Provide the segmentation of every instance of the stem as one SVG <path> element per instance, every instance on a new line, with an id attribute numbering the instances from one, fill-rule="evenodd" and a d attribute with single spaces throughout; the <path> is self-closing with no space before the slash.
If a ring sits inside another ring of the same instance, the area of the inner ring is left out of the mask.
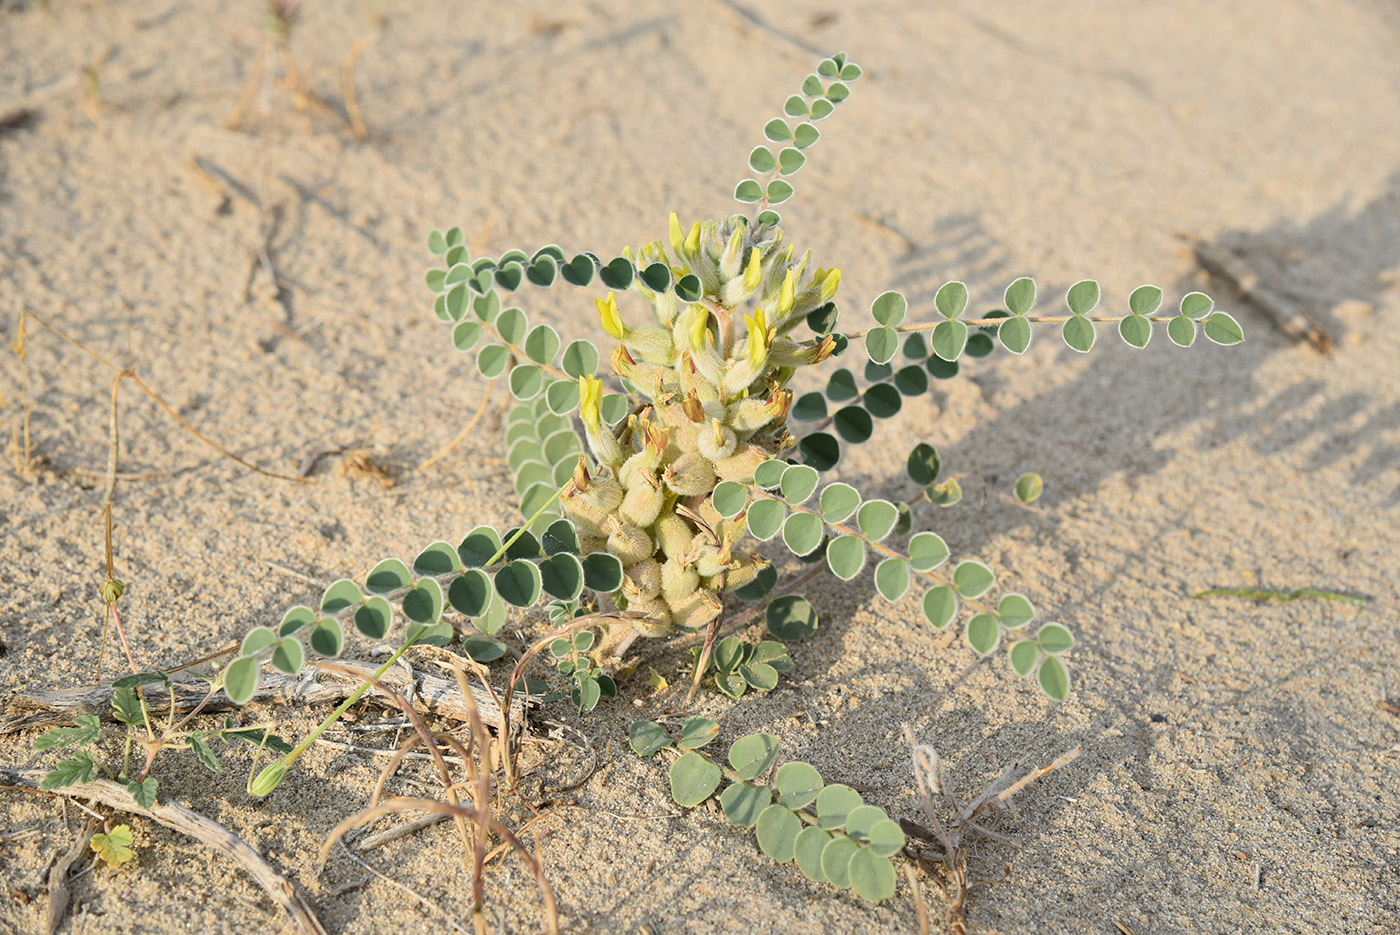
<path id="1" fill-rule="evenodd" d="M 367 680 L 339 706 L 299 744 L 282 758 L 272 763 L 250 781 L 248 789 L 251 796 L 263 797 L 271 793 L 281 782 L 287 772 L 306 751 L 355 703 L 372 687 L 373 681 Z M 527 529 L 556 502 L 572 480 L 557 489 L 551 497 L 534 512 L 483 566 L 489 568 L 502 558 Z M 417 641 L 429 629 L 429 625 L 423 625 L 415 632 L 410 633 L 404 643 L 373 675 L 373 680 L 379 680 Z M 505 719 L 508 708 L 503 707 L 503 724 L 508 723 Z"/>
<path id="2" fill-rule="evenodd" d="M 1116 323 L 1133 316 L 1129 315 L 1119 316 L 1019 316 L 1029 322 L 1046 324 L 1063 323 L 1075 317 L 1082 317 L 1090 321 L 1100 323 Z M 984 327 L 995 326 L 1010 320 L 1010 316 L 1004 317 L 972 319 L 956 319 L 970 327 Z M 931 330 L 944 322 L 941 321 L 898 326 L 892 330 L 901 333 Z M 861 331 L 841 333 L 843 337 L 852 340 L 864 337 L 874 329 L 866 329 Z M 1147 320 L 1155 322 L 1169 322 L 1179 316 L 1144 316 Z"/>

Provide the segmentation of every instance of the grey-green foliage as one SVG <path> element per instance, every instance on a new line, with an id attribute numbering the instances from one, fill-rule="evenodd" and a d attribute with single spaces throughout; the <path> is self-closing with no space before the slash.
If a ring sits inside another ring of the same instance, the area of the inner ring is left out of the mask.
<path id="1" fill-rule="evenodd" d="M 905 847 L 904 833 L 882 808 L 865 803 L 859 793 L 845 784 L 825 784 L 818 770 L 806 762 L 790 761 L 774 768 L 781 748 L 777 738 L 763 732 L 735 739 L 722 763 L 699 750 L 713 740 L 718 726 L 702 718 L 689 718 L 675 740 L 662 725 L 652 721 L 635 721 L 629 728 L 630 745 L 636 754 L 647 758 L 674 745 L 679 752 L 668 771 L 673 801 L 691 809 L 718 794 L 720 807 L 731 824 L 753 830 L 762 853 L 781 863 L 793 863 L 809 880 L 851 890 L 868 901 L 881 901 L 894 895 L 896 877 L 891 858 Z"/>
<path id="2" fill-rule="evenodd" d="M 324 658 L 340 654 L 347 624 L 372 641 L 387 639 L 399 618 L 404 621 L 406 640 L 444 645 L 459 636 L 462 650 L 479 662 L 489 663 L 506 655 L 506 645 L 494 638 L 506 622 L 508 609 L 532 607 L 543 599 L 565 606 L 571 617 L 584 590 L 609 594 L 622 582 L 622 564 L 604 551 L 581 556 L 578 534 L 569 520 L 556 517 L 538 535 L 521 526 L 500 535 L 492 526 L 476 526 L 455 545 L 442 540 L 428 545 L 409 563 L 392 557 L 376 564 L 361 583 L 343 578 L 326 588 L 317 610 L 301 605 L 288 610 L 278 628 L 259 627 L 246 635 L 237 658 L 225 669 L 225 689 L 234 702 L 245 703 L 256 691 L 262 661 L 285 674 L 296 674 L 306 662 L 305 648 Z"/>
<path id="3" fill-rule="evenodd" d="M 794 664 L 784 644 L 773 640 L 764 640 L 753 644 L 733 635 L 716 642 L 708 667 L 713 670 L 716 687 L 725 695 L 737 699 L 750 689 L 768 693 L 777 687 L 780 674 L 790 671 Z M 693 665 L 698 665 L 702 651 L 699 646 L 692 649 Z M 779 602 L 770 603 L 770 608 Z"/>

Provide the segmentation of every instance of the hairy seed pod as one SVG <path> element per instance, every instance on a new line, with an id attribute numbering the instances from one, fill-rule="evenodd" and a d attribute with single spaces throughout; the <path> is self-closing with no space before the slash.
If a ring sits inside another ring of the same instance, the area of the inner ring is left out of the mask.
<path id="1" fill-rule="evenodd" d="M 649 637 L 662 637 L 670 634 L 673 629 L 673 616 L 668 604 L 658 597 L 628 605 L 628 610 L 648 615 L 643 619 L 633 619 L 632 626 L 639 634 Z"/>
<path id="2" fill-rule="evenodd" d="M 625 573 L 622 586 L 623 594 L 630 605 L 635 602 L 652 600 L 660 593 L 662 585 L 661 565 L 654 558 L 648 558 L 629 567 Z"/>
<path id="3" fill-rule="evenodd" d="M 699 583 L 699 575 L 693 566 L 678 559 L 670 559 L 661 565 L 661 588 L 664 596 L 668 602 L 679 602 L 695 590 Z"/>
<path id="4" fill-rule="evenodd" d="M 673 463 L 667 466 L 663 474 L 663 479 L 668 487 L 678 495 L 688 497 L 707 493 L 714 488 L 716 475 L 713 464 L 701 454 L 692 450 L 682 455 Z"/>
<path id="5" fill-rule="evenodd" d="M 633 487 L 629 489 L 618 509 L 618 515 L 625 521 L 639 527 L 648 527 L 657 519 L 664 505 L 665 496 L 660 487 L 660 482 L 650 475 L 640 475 Z"/>
<path id="6" fill-rule="evenodd" d="M 691 551 L 695 530 L 681 517 L 673 512 L 666 512 L 657 519 L 654 528 L 657 540 L 663 554 L 670 560 L 685 556 Z"/>
<path id="7" fill-rule="evenodd" d="M 608 519 L 609 534 L 606 545 L 607 550 L 621 560 L 626 567 L 649 558 L 654 552 L 654 545 L 646 532 L 638 527 L 625 523 L 615 515 Z"/>
<path id="8" fill-rule="evenodd" d="M 605 535 L 606 531 L 604 525 L 609 515 L 592 509 L 583 500 L 577 493 L 572 491 L 560 497 L 560 503 L 566 515 L 581 534 L 597 537 Z"/>
<path id="9" fill-rule="evenodd" d="M 732 590 L 743 587 L 753 581 L 759 572 L 769 564 L 766 560 L 754 553 L 750 553 L 729 569 L 725 577 L 725 584 L 726 590 Z"/>
<path id="10" fill-rule="evenodd" d="M 755 471 L 758 465 L 774 456 L 770 450 L 757 444 L 746 444 L 728 458 L 714 463 L 715 475 L 722 480 L 730 480 L 745 484 L 752 483 Z"/>
<path id="11" fill-rule="evenodd" d="M 706 545 L 700 550 L 695 562 L 696 571 L 702 578 L 711 578 L 718 575 L 729 567 L 730 561 L 730 555 L 727 549 Z"/>
<path id="12" fill-rule="evenodd" d="M 700 589 L 693 592 L 687 597 L 675 603 L 668 602 L 674 623 L 681 626 L 693 628 L 706 625 L 722 611 L 722 604 L 714 592 L 707 589 Z"/>

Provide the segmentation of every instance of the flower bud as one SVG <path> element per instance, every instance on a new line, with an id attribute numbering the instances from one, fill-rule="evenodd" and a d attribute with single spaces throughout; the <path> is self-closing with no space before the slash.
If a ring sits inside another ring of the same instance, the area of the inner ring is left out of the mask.
<path id="1" fill-rule="evenodd" d="M 742 226 L 736 226 L 728 239 L 725 247 L 718 260 L 719 275 L 722 282 L 727 282 L 740 277 L 744 259 L 743 248 L 746 231 Z"/>

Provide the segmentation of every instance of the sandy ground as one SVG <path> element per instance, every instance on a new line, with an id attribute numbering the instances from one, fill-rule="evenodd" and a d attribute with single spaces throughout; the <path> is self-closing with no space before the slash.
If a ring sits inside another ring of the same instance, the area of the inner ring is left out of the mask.
<path id="1" fill-rule="evenodd" d="M 844 48 L 868 70 L 810 155 L 784 226 L 824 264 L 841 266 L 848 323 L 884 288 L 903 288 L 920 318 L 942 280 L 965 279 L 983 307 L 1026 272 L 1050 295 L 1093 275 L 1114 304 L 1147 280 L 1176 296 L 1206 284 L 1179 235 L 1237 248 L 1335 335 L 1330 357 L 1293 343 L 1217 282 L 1208 287 L 1248 330 L 1242 347 L 1175 349 L 1160 332 L 1144 353 L 1110 340 L 1082 358 L 1043 333 L 1025 359 L 985 358 L 906 408 L 840 470 L 868 493 L 910 494 L 901 461 L 912 437 L 934 442 L 969 494 L 960 508 L 917 517 L 1079 633 L 1072 701 L 1052 707 L 1000 665 L 976 665 L 964 648 L 938 649 L 912 598 L 889 607 L 866 584 L 813 590 L 825 623 L 779 691 L 731 705 L 711 695 L 697 705 L 731 737 L 757 729 L 901 817 L 916 812 L 902 723 L 943 753 L 960 787 L 973 790 L 1021 754 L 1038 765 L 1079 744 L 1085 754 L 1027 794 L 996 826 L 1022 846 L 979 845 L 973 873 L 1010 878 L 974 892 L 971 921 L 1004 932 L 1400 932 L 1400 718 L 1382 703 L 1400 703 L 1400 8 L 1377 0 L 1243 0 L 1233 3 L 660 3 L 309 3 L 291 46 L 309 85 L 341 113 L 340 65 L 356 40 L 377 34 L 355 73 L 368 142 L 267 85 L 239 130 L 225 129 L 263 42 L 256 2 L 0 3 L 0 111 L 29 107 L 28 124 L 0 131 L 0 308 L 7 345 L 25 308 L 138 372 L 187 418 L 253 461 L 286 472 L 318 449 L 363 449 L 398 478 L 391 490 L 323 456 L 308 487 L 269 480 L 214 456 L 128 385 L 123 392 L 115 548 L 135 650 L 144 665 L 170 665 L 217 648 L 344 575 L 516 513 L 496 426 L 489 423 L 433 471 L 412 472 L 465 422 L 485 387 L 431 315 L 421 281 L 426 231 L 460 223 L 479 252 L 554 243 L 604 254 L 663 235 L 668 209 L 687 219 L 722 213 L 761 127 L 822 54 Z M 668 699 L 610 704 L 577 723 L 602 753 L 602 767 L 549 826 L 548 869 L 571 932 L 914 932 L 911 891 L 874 907 L 773 864 L 713 810 L 679 815 L 666 796 L 663 766 L 625 752 L 626 723 L 682 707 Z M 82 354 L 39 332 L 27 352 L 39 477 L 0 472 L 0 693 L 84 684 L 100 640 L 101 492 L 111 375 Z M 443 926 L 398 890 L 338 856 L 318 877 L 315 853 L 329 827 L 365 802 L 379 762 L 320 747 L 273 797 L 253 803 L 242 790 L 249 754 L 232 750 L 214 779 L 178 757 L 162 773 L 165 792 L 231 827 L 291 875 L 335 934 Z M 80 877 L 66 932 L 272 931 L 279 912 L 234 865 L 148 822 L 138 821 L 139 867 Z M 41 832 L 0 846 L 0 930 L 40 931 L 43 872 L 71 838 L 54 800 L 0 795 L 0 833 Z M 450 831 L 442 826 L 372 854 L 376 867 L 463 919 L 471 901 Z M 1210 586 L 1324 587 L 1366 597 L 1369 604 L 1193 602 Z M 529 879 L 509 860 L 487 889 L 498 931 L 530 931 L 537 923 Z M 591 295 L 559 287 L 522 296 L 530 314 L 572 336 L 592 333 Z M 1018 509 L 999 495 L 1030 468 L 1048 483 L 1039 509 Z M 19 366 L 5 353 L 6 432 L 24 405 Z M 32 735 L 0 739 L 0 763 L 32 763 Z M 305 734 L 310 713 L 266 709 L 287 737 Z M 563 783 L 584 764 L 580 756 L 545 765 L 545 781 Z M 682 653 L 648 645 L 648 663 L 674 675 Z M 100 106 L 84 98 L 82 69 L 97 60 Z"/>

